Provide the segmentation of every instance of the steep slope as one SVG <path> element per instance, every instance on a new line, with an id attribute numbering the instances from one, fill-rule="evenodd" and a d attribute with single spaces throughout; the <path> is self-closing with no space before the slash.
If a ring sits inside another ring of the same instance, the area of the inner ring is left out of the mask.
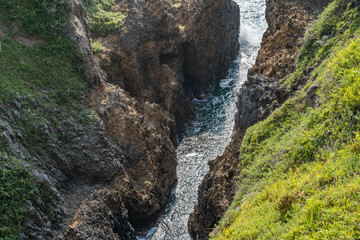
<path id="1" fill-rule="evenodd" d="M 237 182 L 238 189 L 232 204 L 214 232 L 213 239 L 270 239 L 274 238 L 287 239 L 359 239 L 359 223 L 360 216 L 357 205 L 359 200 L 359 160 L 358 135 L 360 126 L 358 120 L 359 98 L 359 69 L 360 27 L 359 2 L 350 0 L 335 0 L 327 7 L 318 20 L 307 29 L 296 63 L 296 70 L 283 82 L 292 90 L 291 97 L 279 108 L 263 121 L 256 124 L 247 130 L 241 145 L 238 162 L 239 174 Z"/>
<path id="2" fill-rule="evenodd" d="M 91 1 L 96 7 L 86 6 L 82 0 L 63 1 L 44 1 L 22 0 L 20 4 L 10 1 L 0 1 L 1 21 L 1 82 L 0 147 L 1 157 L 1 214 L 0 237 L 7 239 L 31 238 L 42 239 L 134 239 L 134 228 L 141 228 L 154 222 L 165 206 L 172 187 L 176 181 L 176 165 L 174 148 L 176 144 L 176 131 L 182 128 L 192 114 L 188 103 L 194 95 L 200 97 L 210 90 L 215 81 L 224 75 L 231 59 L 235 58 L 238 51 L 238 7 L 229 0 L 217 1 L 114 1 L 108 0 Z M 93 25 L 89 26 L 87 11 Z M 91 35 L 97 42 L 91 40 Z"/>
<path id="3" fill-rule="evenodd" d="M 293 70 L 294 58 L 299 50 L 299 46 L 297 42 L 304 34 L 305 28 L 310 21 L 310 13 L 303 4 L 295 1 L 267 0 L 266 17 L 269 26 L 263 37 L 260 50 L 254 67 L 249 71 L 249 75 L 258 74 L 262 74 L 266 77 L 260 76 L 250 77 L 244 86 L 239 96 L 238 111 L 233 132 L 232 140 L 223 155 L 214 160 L 209 162 L 210 170 L 199 187 L 198 196 L 198 203 L 190 217 L 188 225 L 193 238 L 198 239 L 207 239 L 215 224 L 220 220 L 232 201 L 236 188 L 236 178 L 239 173 L 239 169 L 237 168 L 240 145 L 247 128 L 259 121 L 267 117 L 271 111 L 280 105 L 286 100 L 288 93 L 285 86 L 279 83 L 278 78 L 267 78 L 272 76 L 282 77 Z"/>

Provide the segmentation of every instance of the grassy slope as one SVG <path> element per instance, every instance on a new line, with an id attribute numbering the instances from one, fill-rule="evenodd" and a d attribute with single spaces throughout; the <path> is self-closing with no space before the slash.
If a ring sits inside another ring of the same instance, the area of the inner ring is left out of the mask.
<path id="1" fill-rule="evenodd" d="M 248 129 L 242 144 L 239 165 L 241 172 L 238 182 L 239 189 L 232 205 L 217 228 L 217 233 L 212 239 L 360 239 L 360 93 L 360 7 L 356 0 L 335 0 L 324 12 L 316 23 L 308 29 L 297 63 L 297 70 L 286 82 L 290 88 L 303 78 L 302 74 L 304 69 L 315 66 L 306 87 L 298 92 L 264 121 L 259 123 Z M 313 83 L 320 86 L 317 93 L 320 106 L 315 109 L 305 106 L 305 92 Z M 316 67 L 318 60 L 323 60 L 321 65 Z"/>
<path id="2" fill-rule="evenodd" d="M 126 14 L 117 11 L 113 11 L 116 4 L 123 0 L 85 0 L 86 5 L 89 18 L 90 24 L 92 28 L 92 31 L 100 34 L 104 36 L 112 32 L 119 31 L 123 25 Z"/>
<path id="3" fill-rule="evenodd" d="M 22 117 L 11 125 L 15 133 L 22 135 L 22 144 L 29 149 L 31 154 L 41 150 L 43 146 L 47 144 L 47 140 L 38 133 L 38 127 L 45 122 L 56 124 L 55 120 L 46 109 L 55 107 L 75 117 L 81 115 L 79 105 L 81 92 L 86 90 L 83 71 L 78 64 L 78 58 L 74 46 L 63 36 L 67 28 L 69 7 L 67 1 L 59 0 L 22 0 L 18 1 L 0 0 L 1 22 L 9 26 L 16 20 L 17 24 L 22 26 L 22 31 L 31 36 L 41 37 L 47 42 L 30 48 L 13 41 L 10 29 L 7 35 L 0 38 L 2 49 L 0 53 L 0 120 L 8 115 L 8 110 L 17 107 L 12 103 L 15 98 L 23 106 L 18 110 Z M 21 224 L 27 213 L 26 202 L 36 198 L 34 192 L 35 184 L 32 178 L 21 165 L 31 158 L 27 155 L 25 160 L 21 160 L 10 151 L 10 144 L 5 137 L 0 137 L 0 239 L 20 239 L 19 232 L 26 232 L 26 228 Z M 4 132 L 7 128 L 0 126 L 0 134 Z"/>

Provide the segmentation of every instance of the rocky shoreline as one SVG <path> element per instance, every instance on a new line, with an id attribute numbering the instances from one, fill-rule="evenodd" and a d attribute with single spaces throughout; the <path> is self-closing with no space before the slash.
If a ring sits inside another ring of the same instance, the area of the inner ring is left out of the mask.
<path id="1" fill-rule="evenodd" d="M 311 17 L 315 9 L 320 9 L 327 5 L 328 1 L 317 1 L 313 2 L 303 1 L 266 0 L 266 19 L 268 23 L 268 29 L 264 34 L 259 52 L 255 64 L 248 72 L 248 79 L 243 86 L 239 93 L 237 106 L 238 110 L 235 119 L 235 125 L 231 141 L 222 156 L 209 162 L 210 170 L 199 187 L 198 194 L 198 202 L 193 212 L 190 216 L 188 224 L 190 234 L 193 239 L 208 239 L 215 226 L 220 220 L 230 205 L 236 192 L 236 178 L 239 174 L 238 161 L 241 142 L 247 128 L 260 121 L 265 119 L 274 109 L 280 106 L 291 94 L 284 85 L 279 83 L 279 79 L 286 78 L 294 69 L 294 65 L 295 59 L 300 47 L 299 41 L 304 35 L 306 26 L 312 21 Z"/>

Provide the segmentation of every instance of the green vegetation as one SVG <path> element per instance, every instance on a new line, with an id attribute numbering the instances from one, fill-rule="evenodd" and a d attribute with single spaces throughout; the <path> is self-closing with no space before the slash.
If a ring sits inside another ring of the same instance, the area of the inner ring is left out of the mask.
<path id="1" fill-rule="evenodd" d="M 75 47 L 65 36 L 68 24 L 69 1 L 63 0 L 52 1 L 48 0 L 28 0 L 10 1 L 0 0 L 0 21 L 9 27 L 8 35 L 0 37 L 0 41 L 2 46 L 0 54 L 0 119 L 5 119 L 8 115 L 8 110 L 14 108 L 18 111 L 19 117 L 10 125 L 14 132 L 21 136 L 22 144 L 28 149 L 30 154 L 39 153 L 48 145 L 49 139 L 58 139 L 62 136 L 55 135 L 46 136 L 39 130 L 45 123 L 55 126 L 59 124 L 58 120 L 49 109 L 59 109 L 65 116 L 75 118 L 78 124 L 88 124 L 92 111 L 80 106 L 80 96 L 86 92 L 86 84 L 84 80 L 84 71 L 81 66 Z M 10 148 L 8 140 L 4 137 L 0 137 L 0 239 L 20 239 L 20 232 L 26 233 L 26 229 L 22 224 L 27 212 L 28 201 L 35 199 L 33 178 L 20 166 L 26 161 L 30 161 L 27 155 L 25 160 L 20 160 Z M 41 37 L 46 43 L 36 45 L 32 48 L 23 45 L 14 41 L 10 36 L 14 22 L 21 32 L 34 37 Z M 6 133 L 7 128 L 0 126 L 0 134 Z M 14 103 L 15 98 L 21 106 L 19 109 L 15 108 Z"/>
<path id="2" fill-rule="evenodd" d="M 360 239 L 360 96 L 360 23 L 360 6 L 351 0 L 335 0 L 325 11 L 307 33 L 297 63 L 298 69 L 286 84 L 297 84 L 292 80 L 304 78 L 301 72 L 317 60 L 324 60 L 316 67 L 311 76 L 306 77 L 307 85 L 304 89 L 297 92 L 283 106 L 276 110 L 265 120 L 248 129 L 241 146 L 239 164 L 241 171 L 238 181 L 238 191 L 230 208 L 221 222 L 213 239 Z M 317 94 L 320 107 L 313 109 L 305 105 L 305 93 L 313 83 L 319 86 Z"/>
<path id="3" fill-rule="evenodd" d="M 61 45 L 49 43 L 44 45 L 40 45 L 30 48 L 15 42 L 8 37 L 0 38 L 2 44 L 2 51 L 0 55 L 0 104 L 10 99 L 14 98 L 17 92 L 24 96 L 31 96 L 35 97 L 38 93 L 39 89 L 48 90 L 53 90 L 55 94 L 52 99 L 59 104 L 67 104 L 74 99 L 78 99 L 80 90 L 85 90 L 84 82 L 82 78 L 83 75 L 81 66 L 76 64 L 77 58 L 75 48 L 66 39 Z"/>
<path id="4" fill-rule="evenodd" d="M 91 45 L 92 49 L 94 53 L 100 53 L 104 51 L 104 48 L 101 42 L 92 42 Z"/>
<path id="5" fill-rule="evenodd" d="M 93 31 L 102 35 L 105 36 L 112 32 L 118 31 L 122 28 L 126 15 L 118 11 L 114 11 L 114 7 L 115 7 L 117 3 L 121 2 L 121 0 L 85 0 L 87 8 L 88 14 L 89 19 L 92 30 Z"/>
<path id="6" fill-rule="evenodd" d="M 0 0 L 0 21 L 9 24 L 14 21 L 18 22 L 22 26 L 25 33 L 32 36 L 43 37 L 47 39 L 55 39 L 59 37 L 59 35 L 65 33 L 67 29 L 69 19 L 68 18 L 69 8 L 70 10 L 69 1 L 63 0 Z"/>
<path id="7" fill-rule="evenodd" d="M 360 14 L 356 5 L 356 1 L 352 1 L 334 0 L 324 11 L 320 16 L 318 20 L 313 23 L 306 31 L 305 36 L 302 40 L 302 47 L 296 62 L 297 68 L 294 74 L 284 82 L 290 87 L 296 85 L 301 81 L 304 70 L 311 67 L 317 67 L 318 63 L 327 58 L 329 54 L 340 50 L 348 40 L 348 39 L 353 37 L 360 25 Z"/>
<path id="8" fill-rule="evenodd" d="M 21 224 L 24 219 L 24 217 L 28 210 L 24 207 L 26 202 L 26 201 L 34 199 L 34 187 L 33 180 L 27 173 L 20 165 L 16 159 L 11 159 L 11 167 L 8 162 L 6 168 L 4 162 L 0 162 L 0 217 L 0 239 L 20 239 L 19 232 L 25 230 L 24 226 Z"/>

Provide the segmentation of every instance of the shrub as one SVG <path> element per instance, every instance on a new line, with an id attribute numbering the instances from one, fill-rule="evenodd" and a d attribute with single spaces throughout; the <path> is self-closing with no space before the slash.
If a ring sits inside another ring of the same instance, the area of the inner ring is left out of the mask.
<path id="1" fill-rule="evenodd" d="M 282 196 L 278 200 L 275 205 L 275 209 L 280 212 L 280 213 L 284 215 L 285 214 L 292 208 L 292 204 L 295 202 L 296 198 L 291 194 L 286 194 Z"/>
<path id="2" fill-rule="evenodd" d="M 101 42 L 92 42 L 91 46 L 94 53 L 102 53 L 104 50 L 104 48 Z"/>
<path id="3" fill-rule="evenodd" d="M 87 8 L 88 14 L 91 27 L 93 32 L 95 32 L 105 36 L 113 32 L 120 31 L 125 19 L 126 15 L 120 12 L 114 11 L 114 6 L 121 1 L 119 0 L 87 0 L 85 1 Z"/>

